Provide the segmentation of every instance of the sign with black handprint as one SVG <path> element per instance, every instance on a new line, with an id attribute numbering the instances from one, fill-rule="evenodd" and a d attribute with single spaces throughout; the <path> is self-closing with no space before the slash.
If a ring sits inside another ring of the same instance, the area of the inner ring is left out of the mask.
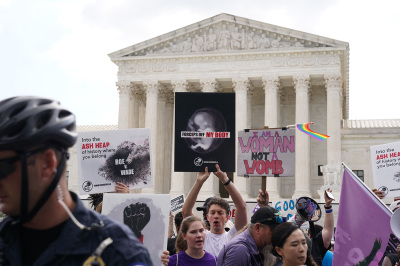
<path id="1" fill-rule="evenodd" d="M 131 194 L 109 193 L 104 193 L 102 214 L 103 214 L 119 222 L 123 223 L 129 227 L 137 238 L 145 245 L 149 252 L 154 265 L 160 265 L 159 254 L 161 254 L 163 250 L 166 250 L 169 216 L 171 199 L 170 195 L 164 194 Z"/>
<path id="2" fill-rule="evenodd" d="M 153 182 L 151 158 L 151 152 L 150 129 L 130 129 L 128 130 L 100 131 L 84 132 L 79 133 L 77 145 L 78 169 L 78 174 L 80 194 L 90 194 L 114 191 L 115 185 L 118 181 L 132 188 L 141 188 L 153 186 Z"/>

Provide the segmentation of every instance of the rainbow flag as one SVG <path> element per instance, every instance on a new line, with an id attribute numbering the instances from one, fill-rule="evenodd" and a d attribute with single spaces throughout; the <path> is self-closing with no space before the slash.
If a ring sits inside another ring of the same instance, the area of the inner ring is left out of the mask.
<path id="1" fill-rule="evenodd" d="M 312 131 L 309 127 L 310 123 L 311 124 L 313 123 L 311 122 L 307 123 L 299 124 L 296 125 L 299 130 L 310 136 L 315 138 L 320 141 L 327 139 L 329 136 Z"/>

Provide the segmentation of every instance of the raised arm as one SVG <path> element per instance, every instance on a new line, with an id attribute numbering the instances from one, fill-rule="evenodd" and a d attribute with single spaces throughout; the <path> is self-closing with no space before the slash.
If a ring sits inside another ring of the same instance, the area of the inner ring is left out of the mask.
<path id="1" fill-rule="evenodd" d="M 206 167 L 204 172 L 198 172 L 196 180 L 192 188 L 189 192 L 184 202 L 182 209 L 182 214 L 183 218 L 185 218 L 189 216 L 193 216 L 193 208 L 197 199 L 197 197 L 203 184 L 208 178 L 210 174 L 208 171 L 208 167 Z"/>
<path id="2" fill-rule="evenodd" d="M 230 180 L 225 172 L 222 172 L 218 164 L 216 164 L 216 166 L 217 172 L 214 172 L 214 173 L 224 185 L 230 196 L 231 196 L 232 200 L 236 207 L 235 223 L 235 227 L 238 231 L 239 230 L 247 224 L 247 213 L 246 204 L 242 197 L 240 193 L 232 182 L 228 182 Z"/>
<path id="3" fill-rule="evenodd" d="M 326 211 L 324 225 L 322 232 L 322 237 L 325 249 L 326 248 L 328 248 L 330 244 L 331 240 L 334 230 L 334 217 L 332 209 L 332 202 L 334 199 L 329 198 L 325 192 L 324 194 Z M 332 189 L 328 189 L 329 192 L 332 192 Z"/>
<path id="4" fill-rule="evenodd" d="M 269 204 L 269 195 L 267 191 L 263 192 L 260 188 L 259 190 L 259 193 L 257 197 L 257 203 L 259 206 L 260 207 L 268 206 Z"/>

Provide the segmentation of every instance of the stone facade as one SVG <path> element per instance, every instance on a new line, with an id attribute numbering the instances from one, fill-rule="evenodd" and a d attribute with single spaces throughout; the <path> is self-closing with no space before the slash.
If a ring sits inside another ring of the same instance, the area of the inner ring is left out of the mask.
<path id="1" fill-rule="evenodd" d="M 191 91 L 208 93 L 219 92 L 236 92 L 236 119 L 237 131 L 246 128 L 279 127 L 299 123 L 314 122 L 312 129 L 331 136 L 327 141 L 319 142 L 302 133 L 296 133 L 296 177 L 267 178 L 267 188 L 272 199 L 308 196 L 319 198 L 319 191 L 325 182 L 323 176 L 318 176 L 318 166 L 331 164 L 338 165 L 343 161 L 350 167 L 354 166 L 364 170 L 367 184 L 372 186 L 372 178 L 368 159 L 369 143 L 386 143 L 400 138 L 390 130 L 398 130 L 400 125 L 396 124 L 393 128 L 368 129 L 363 131 L 372 133 L 360 133 L 349 126 L 348 82 L 349 50 L 348 43 L 226 14 L 216 16 L 112 53 L 108 55 L 119 68 L 117 87 L 120 99 L 118 125 L 119 129 L 147 127 L 151 129 L 153 148 L 155 187 L 142 190 L 149 193 L 169 193 L 173 195 L 186 194 L 194 182 L 195 173 L 173 173 L 174 92 Z M 261 178 L 245 178 L 234 176 L 235 183 L 245 199 L 254 199 L 261 184 Z M 219 194 L 219 184 L 215 178 L 205 185 L 205 193 L 200 194 L 200 199 Z M 74 181 L 76 166 L 72 166 L 70 175 L 71 187 Z M 361 154 L 356 161 L 354 154 Z"/>

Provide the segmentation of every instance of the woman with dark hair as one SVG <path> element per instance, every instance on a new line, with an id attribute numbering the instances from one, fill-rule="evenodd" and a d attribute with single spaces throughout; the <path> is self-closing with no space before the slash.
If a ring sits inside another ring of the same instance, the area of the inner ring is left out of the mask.
<path id="1" fill-rule="evenodd" d="M 168 259 L 162 256 L 162 261 L 164 265 L 173 266 L 216 266 L 216 258 L 208 252 L 204 251 L 203 246 L 204 248 L 205 232 L 204 223 L 202 219 L 196 216 L 190 216 L 185 218 L 182 222 L 176 241 L 176 250 L 178 253 L 170 257 L 168 264 L 166 264 Z"/>
<path id="2" fill-rule="evenodd" d="M 279 224 L 273 231 L 271 240 L 273 248 L 272 252 L 274 255 L 280 257 L 282 260 L 282 266 L 299 266 L 303 265 L 312 266 L 317 266 L 313 259 L 311 255 L 307 253 L 308 248 L 306 239 L 303 233 L 298 226 L 290 222 Z"/>

